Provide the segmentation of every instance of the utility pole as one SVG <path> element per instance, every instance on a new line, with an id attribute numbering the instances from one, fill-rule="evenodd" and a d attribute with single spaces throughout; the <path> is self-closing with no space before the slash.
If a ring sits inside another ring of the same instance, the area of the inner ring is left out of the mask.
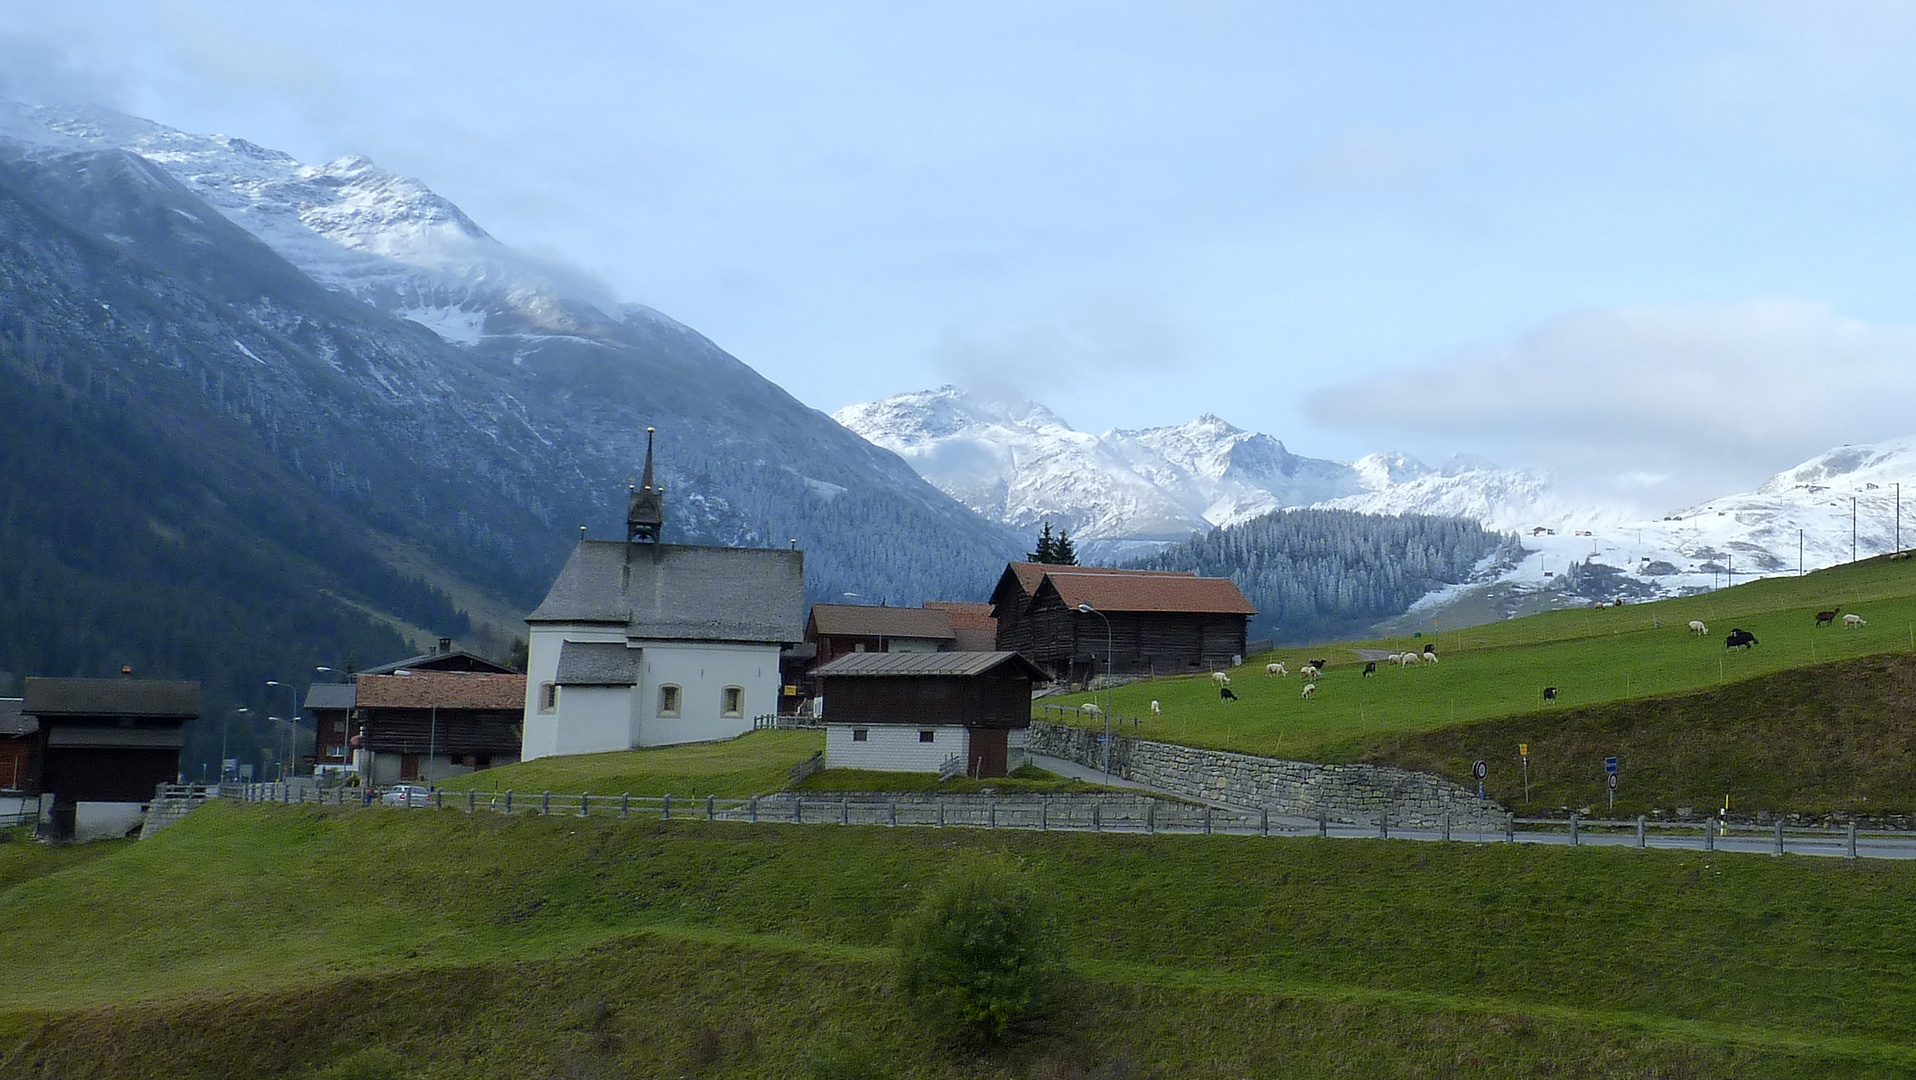
<path id="1" fill-rule="evenodd" d="M 1799 528 L 1799 576 L 1803 576 L 1804 572 L 1804 531 Z"/>
<path id="2" fill-rule="evenodd" d="M 1857 498 L 1852 495 L 1852 562 L 1856 561 L 1857 557 Z"/>
<path id="3" fill-rule="evenodd" d="M 1895 550 L 1899 552 L 1902 550 L 1900 542 L 1900 482 L 1895 482 L 1894 486 L 1895 492 Z"/>

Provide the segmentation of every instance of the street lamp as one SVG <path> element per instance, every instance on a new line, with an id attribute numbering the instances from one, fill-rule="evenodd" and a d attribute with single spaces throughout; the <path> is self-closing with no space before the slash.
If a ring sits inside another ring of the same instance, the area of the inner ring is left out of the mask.
<path id="1" fill-rule="evenodd" d="M 1107 635 L 1106 678 L 1104 715 L 1105 725 L 1104 754 L 1104 770 L 1107 781 L 1111 773 L 1111 713 L 1110 680 L 1113 650 L 1111 625 L 1106 615 L 1088 603 L 1080 603 L 1077 608 L 1080 613 L 1097 615 L 1104 623 Z"/>
<path id="2" fill-rule="evenodd" d="M 220 783 L 224 785 L 226 778 L 226 769 L 228 738 L 231 716 L 244 713 L 250 713 L 250 707 L 237 707 L 223 720 L 220 760 Z"/>
<path id="3" fill-rule="evenodd" d="M 291 731 L 284 736 L 290 747 L 292 755 L 296 755 L 298 719 L 300 711 L 296 686 L 289 684 L 283 684 L 276 680 L 267 680 L 266 686 L 284 686 L 288 691 L 292 708 L 290 715 Z M 278 779 L 284 782 L 286 774 L 286 754 L 282 753 Z M 276 738 L 276 750 L 279 742 Z"/>

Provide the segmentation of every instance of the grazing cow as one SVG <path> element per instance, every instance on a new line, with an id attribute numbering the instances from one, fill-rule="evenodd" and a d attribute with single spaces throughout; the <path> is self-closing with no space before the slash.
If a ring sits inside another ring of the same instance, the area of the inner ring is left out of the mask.
<path id="1" fill-rule="evenodd" d="M 1266 672 L 1267 676 L 1283 676 L 1287 675 L 1287 669 L 1285 664 L 1281 662 L 1274 662 L 1266 665 Z"/>
<path id="2" fill-rule="evenodd" d="M 1553 701 L 1557 699 L 1558 690 L 1555 686 L 1544 687 L 1542 692 L 1543 700 L 1548 701 Z"/>
<path id="3" fill-rule="evenodd" d="M 1699 620 L 1691 620 L 1688 624 L 1688 628 L 1691 634 L 1698 636 L 1704 636 L 1708 634 L 1708 629 L 1705 623 Z"/>
<path id="4" fill-rule="evenodd" d="M 1303 688 L 1300 696 L 1305 699 L 1309 699 L 1314 695 L 1316 688 L 1315 683 L 1306 683 Z"/>
<path id="5" fill-rule="evenodd" d="M 1374 675 L 1377 669 L 1377 662 L 1373 660 L 1367 662 L 1361 674 L 1362 676 L 1367 677 Z"/>
<path id="6" fill-rule="evenodd" d="M 1153 716 L 1161 715 L 1162 709 L 1160 701 L 1156 699 L 1149 701 L 1149 708 Z"/>
<path id="7" fill-rule="evenodd" d="M 1238 700 L 1237 695 L 1227 686 L 1220 686 L 1219 691 L 1221 700 L 1227 702 L 1234 702 Z"/>
<path id="8" fill-rule="evenodd" d="M 1757 638 L 1751 632 L 1738 628 L 1733 628 L 1726 640 L 1726 648 L 1744 647 L 1747 651 L 1751 646 L 1759 643 Z"/>
<path id="9" fill-rule="evenodd" d="M 1835 618 L 1842 610 L 1839 606 L 1830 610 L 1817 612 L 1815 616 L 1815 625 L 1819 627 L 1831 624 Z"/>

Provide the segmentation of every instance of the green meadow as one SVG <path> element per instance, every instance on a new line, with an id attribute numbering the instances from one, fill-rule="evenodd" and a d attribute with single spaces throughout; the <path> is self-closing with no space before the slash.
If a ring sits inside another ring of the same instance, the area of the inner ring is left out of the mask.
<path id="1" fill-rule="evenodd" d="M 1186 836 L 1168 837 L 639 821 L 214 803 L 149 841 L 99 844 L 51 861 L 26 842 L 0 845 L 0 941 L 7 941 L 7 977 L 0 981 L 0 1076 L 19 1077 L 335 1077 L 366 1046 L 386 1050 L 398 1075 L 437 1080 L 525 1077 L 1143 1077 L 1242 1076 L 1886 1077 L 1916 1075 L 1916 1020 L 1906 1006 L 1916 963 L 1916 865 L 1674 852 Z M 1072 970 L 1064 999 L 1024 1044 L 983 1058 L 956 1055 L 926 1041 L 889 984 L 890 928 L 951 867 L 981 855 L 1007 861 L 1053 899 Z"/>

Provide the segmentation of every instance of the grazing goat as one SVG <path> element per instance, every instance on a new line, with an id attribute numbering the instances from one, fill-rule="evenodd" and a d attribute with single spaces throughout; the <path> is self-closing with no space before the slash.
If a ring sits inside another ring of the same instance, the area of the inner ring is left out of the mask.
<path id="1" fill-rule="evenodd" d="M 1434 659 L 1436 655 L 1436 651 L 1433 643 L 1428 643 L 1424 646 L 1422 651 L 1426 659 Z"/>
<path id="2" fill-rule="evenodd" d="M 1389 653 L 1384 658 L 1385 662 L 1391 664 L 1397 664 L 1401 665 L 1402 661 L 1402 653 Z"/>
<path id="3" fill-rule="evenodd" d="M 1320 672 L 1328 667 L 1328 659 L 1312 659 L 1309 664 Z"/>
<path id="4" fill-rule="evenodd" d="M 1912 557 L 1912 552 L 1908 551 L 1900 551 L 1889 555 L 1889 561 L 1909 561 Z"/>
<path id="5" fill-rule="evenodd" d="M 1752 646 L 1759 643 L 1757 638 L 1751 633 L 1740 628 L 1734 628 L 1726 638 L 1726 649 L 1738 647 L 1743 647 L 1747 650 Z"/>
<path id="6" fill-rule="evenodd" d="M 1219 688 L 1220 700 L 1227 702 L 1234 702 L 1238 700 L 1237 695 L 1227 686 L 1222 686 Z"/>
<path id="7" fill-rule="evenodd" d="M 1542 692 L 1543 700 L 1548 701 L 1556 701 L 1558 692 L 1555 686 L 1544 687 Z"/>
<path id="8" fill-rule="evenodd" d="M 1162 714 L 1162 708 L 1159 700 L 1154 699 L 1149 702 L 1149 708 L 1152 715 L 1156 716 Z"/>
<path id="9" fill-rule="evenodd" d="M 1401 666 L 1413 666 L 1420 662 L 1422 658 L 1420 654 L 1416 652 L 1406 652 L 1401 655 L 1399 662 Z"/>
<path id="10" fill-rule="evenodd" d="M 1438 656 L 1434 651 L 1426 652 L 1423 656 L 1423 661 L 1435 665 L 1440 661 Z"/>
<path id="11" fill-rule="evenodd" d="M 1211 673 L 1211 678 L 1214 683 L 1220 686 L 1228 686 L 1230 682 L 1230 678 L 1228 674 L 1222 671 L 1215 671 Z"/>
<path id="12" fill-rule="evenodd" d="M 1302 687 L 1301 698 L 1308 699 L 1312 697 L 1316 691 L 1316 687 L 1315 683 L 1307 683 Z"/>
<path id="13" fill-rule="evenodd" d="M 1288 672 L 1285 664 L 1281 662 L 1268 663 L 1265 668 L 1267 676 L 1286 676 Z"/>
<path id="14" fill-rule="evenodd" d="M 1300 677 L 1306 680 L 1311 680 L 1318 676 L 1321 672 L 1315 665 L 1308 664 L 1300 669 Z"/>
<path id="15" fill-rule="evenodd" d="M 1377 662 L 1373 660 L 1367 662 L 1361 674 L 1364 678 L 1374 675 L 1377 669 Z"/>
<path id="16" fill-rule="evenodd" d="M 1860 627 L 1866 625 L 1866 621 L 1860 616 L 1852 613 L 1843 616 L 1846 629 Z"/>
<path id="17" fill-rule="evenodd" d="M 1842 609 L 1839 606 L 1830 610 L 1817 612 L 1815 616 L 1815 625 L 1819 627 L 1831 624 Z"/>
<path id="18" fill-rule="evenodd" d="M 1080 705 L 1079 710 L 1082 715 L 1093 717 L 1098 717 L 1102 715 L 1102 711 L 1101 707 L 1094 703 L 1088 702 Z"/>
<path id="19" fill-rule="evenodd" d="M 1688 628 L 1691 634 L 1698 636 L 1706 636 L 1708 633 L 1708 629 L 1705 623 L 1699 620 L 1691 620 L 1688 624 Z"/>

